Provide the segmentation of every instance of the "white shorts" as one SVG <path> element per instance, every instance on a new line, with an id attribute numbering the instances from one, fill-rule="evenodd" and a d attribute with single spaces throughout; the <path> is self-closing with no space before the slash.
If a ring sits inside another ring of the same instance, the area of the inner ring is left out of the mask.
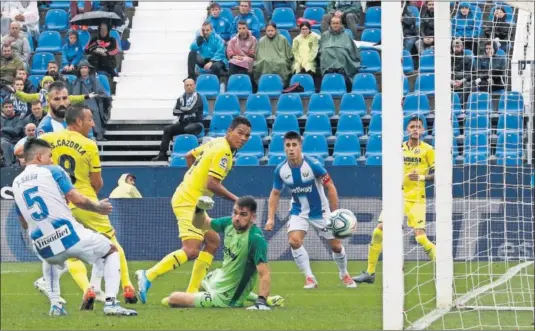
<path id="1" fill-rule="evenodd" d="M 296 215 L 292 215 L 287 223 L 287 233 L 294 231 L 301 231 L 308 232 L 309 228 L 309 225 L 311 225 L 319 236 L 325 239 L 330 240 L 335 238 L 332 232 L 326 229 L 327 223 L 327 218 L 329 217 L 329 213 L 325 213 L 323 219 L 309 219 Z"/>

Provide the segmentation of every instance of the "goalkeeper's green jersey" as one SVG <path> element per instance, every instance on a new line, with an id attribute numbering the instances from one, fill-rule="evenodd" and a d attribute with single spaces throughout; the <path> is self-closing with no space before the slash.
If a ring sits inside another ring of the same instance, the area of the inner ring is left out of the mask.
<path id="1" fill-rule="evenodd" d="M 217 232 L 224 233 L 224 246 L 223 250 L 224 254 L 223 264 L 219 272 L 206 279 L 210 288 L 218 293 L 221 300 L 230 307 L 239 307 L 243 305 L 254 286 L 257 280 L 257 266 L 258 264 L 267 262 L 267 243 L 261 231 L 256 225 L 252 225 L 248 230 L 242 233 L 238 233 L 232 225 L 232 218 L 228 217 L 212 219 L 211 226 Z"/>

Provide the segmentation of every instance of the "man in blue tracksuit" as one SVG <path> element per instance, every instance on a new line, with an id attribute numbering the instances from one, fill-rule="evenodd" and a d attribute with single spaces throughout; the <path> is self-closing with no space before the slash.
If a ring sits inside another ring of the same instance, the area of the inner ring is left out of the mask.
<path id="1" fill-rule="evenodd" d="M 223 71 L 226 70 L 227 65 L 227 61 L 225 53 L 225 44 L 222 38 L 217 34 L 213 32 L 212 24 L 209 22 L 204 22 L 202 25 L 201 32 L 192 43 L 190 47 L 190 52 L 188 56 L 188 77 L 194 79 L 196 78 L 195 71 L 197 65 L 204 70 L 204 73 L 210 73 L 220 77 Z"/>
<path id="2" fill-rule="evenodd" d="M 241 21 L 245 21 L 247 24 L 250 31 L 257 40 L 261 39 L 260 38 L 260 24 L 258 18 L 253 14 L 251 10 L 251 6 L 249 1 L 241 1 L 239 5 L 239 15 L 235 16 L 232 24 L 231 25 L 231 36 L 236 35 L 238 30 L 238 23 Z"/>
<path id="3" fill-rule="evenodd" d="M 229 41 L 231 37 L 231 22 L 225 17 L 221 16 L 221 6 L 216 2 L 212 2 L 209 8 L 210 15 L 206 20 L 211 23 L 214 31 L 217 34 L 225 41 Z"/>

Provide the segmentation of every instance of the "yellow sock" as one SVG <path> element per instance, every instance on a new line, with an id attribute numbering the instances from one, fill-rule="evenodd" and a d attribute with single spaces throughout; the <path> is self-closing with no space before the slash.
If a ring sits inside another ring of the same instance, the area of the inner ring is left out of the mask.
<path id="1" fill-rule="evenodd" d="M 368 260 L 368 264 L 367 273 L 371 274 L 375 273 L 376 268 L 380 255 L 382 251 L 383 231 L 379 228 L 375 228 L 372 235 L 372 239 L 369 247 Z"/>
<path id="2" fill-rule="evenodd" d="M 124 288 L 128 286 L 132 287 L 132 284 L 130 280 L 128 265 L 124 251 L 122 247 L 117 240 L 116 236 L 112 236 L 111 240 L 114 245 L 118 250 L 119 255 L 120 259 L 120 264 L 121 284 L 123 288 Z"/>
<path id="3" fill-rule="evenodd" d="M 213 255 L 205 251 L 201 251 L 197 259 L 195 260 L 189 284 L 187 290 L 188 293 L 193 293 L 198 292 L 200 286 L 202 281 L 206 275 L 211 264 L 213 260 Z"/>
<path id="4" fill-rule="evenodd" d="M 422 246 L 429 257 L 432 261 L 435 261 L 436 251 L 436 246 L 427 238 L 426 234 L 422 234 L 424 235 L 419 235 L 415 237 L 415 240 Z"/>
<path id="5" fill-rule="evenodd" d="M 146 276 L 149 281 L 152 281 L 158 277 L 180 266 L 188 261 L 188 258 L 185 252 L 181 249 L 169 254 L 154 266 L 150 269 L 146 271 Z"/>
<path id="6" fill-rule="evenodd" d="M 87 268 L 83 262 L 75 258 L 71 258 L 66 261 L 67 266 L 70 273 L 73 279 L 83 292 L 85 293 L 87 289 L 91 287 L 87 274 Z"/>

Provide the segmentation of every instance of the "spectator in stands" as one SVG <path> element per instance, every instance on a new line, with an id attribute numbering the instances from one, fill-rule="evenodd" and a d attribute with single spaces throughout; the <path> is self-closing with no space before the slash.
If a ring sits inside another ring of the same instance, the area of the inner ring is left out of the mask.
<path id="1" fill-rule="evenodd" d="M 86 48 L 86 52 L 89 56 L 88 59 L 89 63 L 95 67 L 97 71 L 102 71 L 106 73 L 111 81 L 112 76 L 113 77 L 117 76 L 116 69 L 117 64 L 115 56 L 120 52 L 115 38 L 110 36 L 110 27 L 107 21 L 103 21 L 99 26 L 99 31 L 98 35 L 92 38 Z"/>
<path id="2" fill-rule="evenodd" d="M 17 116 L 26 117 L 28 114 L 28 103 L 20 100 L 14 96 L 12 96 L 12 100 L 14 108 L 14 110 Z M 16 78 L 14 79 L 14 83 L 13 85 L 16 91 L 23 91 L 24 87 L 24 82 L 22 78 Z"/>
<path id="3" fill-rule="evenodd" d="M 331 24 L 331 19 L 334 17 L 339 17 L 347 28 L 351 30 L 354 34 L 356 33 L 361 13 L 361 5 L 360 1 L 330 1 L 327 8 L 327 14 L 323 16 L 322 25 L 322 32 L 328 30 Z"/>
<path id="4" fill-rule="evenodd" d="M 473 38 L 478 37 L 478 29 L 475 15 L 469 3 L 465 2 L 461 2 L 459 5 L 458 10 L 455 16 L 452 20 L 453 38 L 462 38 L 465 42 L 465 48 L 473 49 Z"/>
<path id="5" fill-rule="evenodd" d="M 270 18 L 273 12 L 275 6 L 276 8 L 280 7 L 286 7 L 290 8 L 295 12 L 296 12 L 297 6 L 297 2 L 295 1 L 264 1 L 264 7 Z"/>
<path id="6" fill-rule="evenodd" d="M 302 22 L 300 25 L 300 34 L 293 40 L 292 47 L 292 52 L 294 57 L 293 70 L 294 73 L 306 73 L 314 77 L 317 71 L 316 59 L 318 54 L 320 37 L 319 35 L 311 31 L 311 26 L 309 22 Z"/>
<path id="7" fill-rule="evenodd" d="M 53 60 L 48 63 L 47 68 L 45 75 L 48 76 L 52 77 L 55 81 L 61 81 L 65 83 L 66 83 L 66 80 L 64 76 L 59 72 L 59 68 L 58 65 L 55 60 Z"/>
<path id="8" fill-rule="evenodd" d="M 202 25 L 201 32 L 192 43 L 190 46 L 190 51 L 188 57 L 188 78 L 196 79 L 196 65 L 202 68 L 209 73 L 216 75 L 219 79 L 226 68 L 227 61 L 225 51 L 225 44 L 223 40 L 220 36 L 213 32 L 212 25 L 208 22 L 204 22 Z"/>
<path id="9" fill-rule="evenodd" d="M 121 25 L 125 24 L 128 19 L 127 15 L 125 13 L 126 8 L 126 4 L 125 1 L 101 1 L 100 4 L 99 11 L 113 12 L 118 15 L 121 19 Z"/>
<path id="10" fill-rule="evenodd" d="M 473 60 L 471 55 L 465 55 L 464 49 L 464 45 L 461 39 L 455 39 L 453 42 L 451 62 L 451 84 L 454 91 L 461 93 L 462 101 L 464 103 L 470 92 L 473 67 L 472 66 Z"/>
<path id="11" fill-rule="evenodd" d="M 434 47 L 435 40 L 434 39 L 434 1 L 427 1 L 426 7 L 421 15 L 420 32 L 420 39 L 416 43 L 416 47 L 419 55 L 425 50 L 429 48 Z"/>
<path id="12" fill-rule="evenodd" d="M 15 78 L 22 78 L 24 82 L 24 87 L 23 92 L 28 93 L 34 93 L 37 91 L 37 87 L 33 85 L 33 83 L 28 79 L 28 75 L 27 71 L 23 68 L 18 68 L 20 69 L 17 69 Z"/>
<path id="13" fill-rule="evenodd" d="M 10 22 L 19 22 L 22 26 L 22 30 L 30 34 L 35 39 L 37 39 L 39 32 L 39 12 L 37 6 L 37 1 L 2 1 L 2 10 L 1 14 L 2 24 L 2 31 L 7 31 L 7 27 Z"/>
<path id="14" fill-rule="evenodd" d="M 84 56 L 84 49 L 82 45 L 80 45 L 78 33 L 75 31 L 69 31 L 68 36 L 68 42 L 63 45 L 62 50 L 62 72 L 66 74 L 74 74 L 80 61 Z"/>
<path id="15" fill-rule="evenodd" d="M 210 12 L 210 16 L 208 17 L 207 21 L 211 23 L 214 31 L 216 33 L 225 41 L 229 41 L 231 37 L 231 22 L 228 21 L 227 18 L 220 16 L 221 12 L 221 6 L 216 2 L 212 2 L 209 8 Z"/>
<path id="16" fill-rule="evenodd" d="M 142 196 L 138 190 L 135 186 L 136 177 L 133 174 L 127 173 L 121 175 L 118 181 L 118 185 L 110 194 L 109 198 L 113 199 L 134 198 L 142 198 Z"/>
<path id="17" fill-rule="evenodd" d="M 12 102 L 5 99 L 2 105 L 1 126 L 1 146 L 4 153 L 4 156 L 6 167 L 14 164 L 16 160 L 14 156 L 14 147 L 15 145 L 23 135 L 24 129 L 26 123 L 24 119 L 18 116 L 16 116 Z"/>
<path id="18" fill-rule="evenodd" d="M 0 59 L 0 85 L 7 84 L 12 84 L 15 76 L 18 69 L 23 69 L 24 65 L 22 61 L 18 58 L 14 56 L 12 52 L 12 48 L 10 44 L 2 44 L 2 55 Z"/>
<path id="19" fill-rule="evenodd" d="M 403 41 L 404 49 L 411 52 L 415 44 L 419 38 L 416 23 L 416 18 L 413 13 L 409 10 L 408 5 L 404 5 L 404 2 L 402 2 L 403 6 L 402 16 L 401 20 L 403 32 L 403 37 L 404 37 Z"/>
<path id="20" fill-rule="evenodd" d="M 15 89 L 14 95 L 17 99 L 27 103 L 32 103 L 36 101 L 40 102 L 45 112 L 48 110 L 47 103 L 48 88 L 55 80 L 50 76 L 44 76 L 40 83 L 41 87 L 38 93 L 25 93 L 24 91 L 20 91 Z"/>
<path id="21" fill-rule="evenodd" d="M 266 27 L 266 32 L 265 36 L 261 38 L 257 45 L 253 72 L 254 74 L 254 82 L 258 85 L 260 78 L 263 74 L 276 74 L 280 76 L 285 87 L 287 85 L 291 72 L 292 54 L 292 50 L 286 38 L 278 33 L 276 23 L 269 22 Z"/>
<path id="22" fill-rule="evenodd" d="M 246 74 L 251 75 L 255 56 L 257 41 L 255 37 L 251 34 L 245 21 L 240 21 L 238 24 L 238 34 L 232 37 L 227 46 L 227 55 L 229 59 L 229 74 Z"/>
<path id="23" fill-rule="evenodd" d="M 496 6 L 493 16 L 493 20 L 491 21 L 486 20 L 484 23 L 484 33 L 486 37 L 494 41 L 497 48 L 502 48 L 507 54 L 510 48 L 510 44 L 512 39 L 513 28 L 511 23 L 507 20 L 507 16 L 505 10 L 502 6 Z"/>
<path id="24" fill-rule="evenodd" d="M 178 98 L 173 114 L 178 117 L 177 122 L 164 128 L 163 136 L 158 156 L 152 159 L 154 161 L 168 161 L 167 153 L 170 143 L 174 136 L 184 134 L 199 135 L 203 128 L 202 120 L 203 118 L 203 104 L 201 95 L 195 91 L 195 81 L 189 78 L 184 81 L 184 88 L 185 92 L 182 96 Z"/>
<path id="25" fill-rule="evenodd" d="M 32 123 L 36 125 L 36 127 L 38 126 L 45 115 L 43 111 L 43 107 L 39 101 L 34 101 L 31 105 L 31 114 L 30 114 L 25 117 L 25 121 L 29 123 Z"/>
<path id="26" fill-rule="evenodd" d="M 92 11 L 92 2 L 90 1 L 83 1 L 83 8 L 78 8 L 78 2 L 80 1 L 70 1 L 70 11 L 69 9 L 70 17 L 72 18 L 78 14 L 86 13 Z"/>
<path id="27" fill-rule="evenodd" d="M 330 28 L 322 34 L 319 45 L 320 57 L 320 68 L 322 76 L 328 73 L 337 73 L 342 74 L 345 78 L 347 89 L 351 91 L 352 81 L 360 66 L 360 59 L 358 49 L 350 36 L 344 32 L 344 28 L 340 17 L 332 16 Z"/>
<path id="28" fill-rule="evenodd" d="M 78 77 L 73 84 L 72 91 L 73 95 L 88 95 L 92 93 L 98 95 L 104 95 L 106 94 L 102 86 L 96 77 L 94 67 L 85 59 L 79 62 Z M 105 103 L 102 97 L 96 97 L 84 101 L 84 105 L 91 110 L 95 124 L 93 128 L 94 134 L 98 141 L 104 141 L 104 115 L 108 106 L 108 102 Z"/>
<path id="29" fill-rule="evenodd" d="M 504 56 L 497 56 L 495 53 L 494 44 L 491 40 L 485 43 L 485 55 L 478 57 L 476 67 L 478 78 L 474 81 L 479 90 L 491 93 L 497 91 L 505 89 L 506 69 L 506 60 Z"/>
<path id="30" fill-rule="evenodd" d="M 24 149 L 24 145 L 28 138 L 32 138 L 36 137 L 36 125 L 33 123 L 27 123 L 24 128 L 24 137 L 17 142 L 14 147 L 14 154 L 15 156 L 19 161 L 21 165 L 24 165 L 23 155 Z"/>
<path id="31" fill-rule="evenodd" d="M 234 20 L 231 25 L 231 35 L 235 35 L 238 30 L 238 21 L 246 21 L 247 24 L 251 32 L 258 41 L 260 37 L 260 24 L 257 17 L 251 12 L 251 5 L 249 1 L 241 1 L 239 4 L 239 14 L 233 18 Z"/>
<path id="32" fill-rule="evenodd" d="M 31 54 L 29 42 L 21 32 L 21 24 L 17 22 L 11 22 L 9 29 L 9 33 L 1 37 L 1 45 L 10 44 L 11 46 L 13 55 L 21 60 L 23 63 L 28 63 Z"/>

